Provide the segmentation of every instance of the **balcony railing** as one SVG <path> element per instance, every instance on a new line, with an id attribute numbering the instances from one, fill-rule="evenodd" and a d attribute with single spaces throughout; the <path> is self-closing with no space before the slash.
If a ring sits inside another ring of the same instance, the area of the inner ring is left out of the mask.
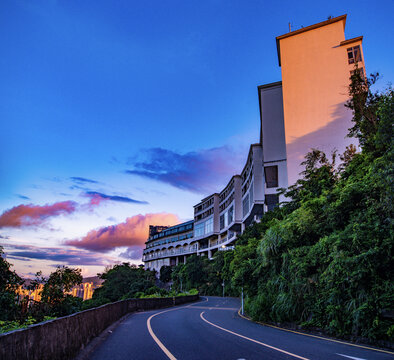
<path id="1" fill-rule="evenodd" d="M 168 256 L 170 256 L 182 254 L 188 254 L 192 253 L 197 252 L 197 245 L 193 245 L 186 248 L 174 249 L 163 251 L 157 252 L 159 253 L 148 254 L 144 255 L 142 260 L 145 261 L 161 258 Z"/>
<path id="2" fill-rule="evenodd" d="M 189 254 L 197 252 L 197 250 L 202 250 L 209 249 L 232 240 L 236 235 L 236 233 L 232 231 L 229 231 L 227 236 L 218 240 L 211 241 L 210 244 L 202 245 L 198 248 L 197 244 L 183 248 L 166 250 L 158 252 L 151 254 L 145 254 L 142 260 L 145 261 L 153 260 L 166 257 L 184 254 Z"/>

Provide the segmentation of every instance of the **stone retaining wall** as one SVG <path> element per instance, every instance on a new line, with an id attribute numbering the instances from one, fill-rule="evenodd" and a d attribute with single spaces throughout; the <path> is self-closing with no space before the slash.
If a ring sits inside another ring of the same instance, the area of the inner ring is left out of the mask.
<path id="1" fill-rule="evenodd" d="M 123 316 L 134 311 L 143 310 L 149 310 L 163 308 L 198 300 L 198 295 L 171 298 L 166 298 L 130 299 L 104 305 L 100 307 L 87 310 L 64 317 L 38 324 L 32 325 L 25 329 L 16 330 L 5 334 L 0 334 L 0 359 L 21 360 L 58 360 L 73 359 L 83 347 L 87 345 L 90 340 L 97 336 L 109 326 Z"/>

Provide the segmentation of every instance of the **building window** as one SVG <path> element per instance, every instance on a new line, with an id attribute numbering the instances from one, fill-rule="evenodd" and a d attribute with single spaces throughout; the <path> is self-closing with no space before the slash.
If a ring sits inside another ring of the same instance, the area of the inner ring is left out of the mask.
<path id="1" fill-rule="evenodd" d="M 279 187 L 278 186 L 278 166 L 276 165 L 274 166 L 270 166 L 264 167 L 265 179 L 267 188 Z"/>
<path id="2" fill-rule="evenodd" d="M 205 223 L 205 234 L 207 234 L 213 232 L 213 218 L 208 219 Z"/>
<path id="3" fill-rule="evenodd" d="M 233 206 L 231 206 L 228 211 L 228 222 L 230 225 L 233 221 L 233 215 L 234 213 Z"/>
<path id="4" fill-rule="evenodd" d="M 278 206 L 279 202 L 279 195 L 275 194 L 267 194 L 265 197 L 265 203 L 267 206 L 267 210 L 270 211 L 274 209 L 274 208 Z"/>
<path id="5" fill-rule="evenodd" d="M 243 217 L 245 217 L 249 211 L 249 193 L 248 193 L 243 200 Z"/>
<path id="6" fill-rule="evenodd" d="M 196 224 L 194 229 L 194 233 L 196 237 L 198 237 L 204 235 L 204 228 L 205 224 L 203 221 L 202 223 Z"/>
<path id="7" fill-rule="evenodd" d="M 225 226 L 224 225 L 224 215 L 223 213 L 220 217 L 220 227 L 221 231 Z"/>
<path id="8" fill-rule="evenodd" d="M 352 47 L 347 49 L 348 57 L 348 63 L 351 64 L 358 63 L 356 62 L 362 61 L 361 54 L 361 50 L 359 45 Z"/>

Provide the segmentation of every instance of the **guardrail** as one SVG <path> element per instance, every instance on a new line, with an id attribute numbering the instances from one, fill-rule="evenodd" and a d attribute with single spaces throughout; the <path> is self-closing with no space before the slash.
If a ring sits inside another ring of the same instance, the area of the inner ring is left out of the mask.
<path id="1" fill-rule="evenodd" d="M 0 359 L 5 360 L 9 359 L 28 360 L 69 360 L 74 358 L 82 348 L 86 346 L 91 340 L 102 332 L 109 326 L 126 314 L 140 310 L 149 310 L 173 306 L 197 300 L 200 295 L 192 295 L 183 297 L 163 298 L 133 299 L 124 300 L 109 304 L 38 324 L 32 325 L 25 329 L 21 329 L 0 335 Z"/>

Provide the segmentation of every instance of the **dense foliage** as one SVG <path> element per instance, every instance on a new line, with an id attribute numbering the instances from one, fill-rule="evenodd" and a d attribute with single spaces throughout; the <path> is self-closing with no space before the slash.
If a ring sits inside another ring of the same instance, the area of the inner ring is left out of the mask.
<path id="1" fill-rule="evenodd" d="M 2 247 L 0 245 L 0 310 L 0 321 L 12 321 L 18 319 L 19 315 L 19 309 L 17 303 L 17 298 L 16 291 L 23 282 L 23 280 L 17 275 L 15 271 L 11 271 L 11 264 L 6 261 L 4 257 L 4 252 Z"/>
<path id="2" fill-rule="evenodd" d="M 129 298 L 134 298 L 142 293 L 150 293 L 156 290 L 155 282 L 156 280 L 155 273 L 151 271 L 146 271 L 141 267 L 127 263 L 123 263 L 109 268 L 103 273 L 99 275 L 104 281 L 102 287 L 96 289 L 93 295 L 92 302 L 93 303 L 103 304 Z"/>
<path id="3" fill-rule="evenodd" d="M 193 257 L 184 264 L 178 265 L 173 272 L 174 285 L 179 286 L 181 278 L 185 287 L 198 287 L 203 294 L 221 295 L 224 280 L 226 294 L 239 295 L 241 287 L 246 295 L 246 312 L 256 320 L 279 323 L 292 323 L 307 327 L 320 328 L 333 335 L 347 337 L 363 337 L 372 340 L 393 340 L 394 330 L 393 316 L 394 312 L 393 214 L 394 188 L 393 116 L 394 112 L 393 92 L 391 88 L 382 94 L 372 93 L 370 89 L 375 78 L 365 80 L 356 72 L 350 87 L 350 100 L 347 105 L 353 112 L 353 126 L 348 134 L 357 138 L 362 148 L 361 153 L 356 153 L 356 146 L 349 146 L 344 154 L 339 155 L 341 163 L 337 166 L 338 155 L 334 152 L 330 157 L 315 148 L 306 155 L 301 179 L 285 193 L 289 201 L 281 207 L 264 215 L 261 222 L 250 227 L 239 237 L 234 251 L 218 252 L 210 263 L 205 257 Z"/>

